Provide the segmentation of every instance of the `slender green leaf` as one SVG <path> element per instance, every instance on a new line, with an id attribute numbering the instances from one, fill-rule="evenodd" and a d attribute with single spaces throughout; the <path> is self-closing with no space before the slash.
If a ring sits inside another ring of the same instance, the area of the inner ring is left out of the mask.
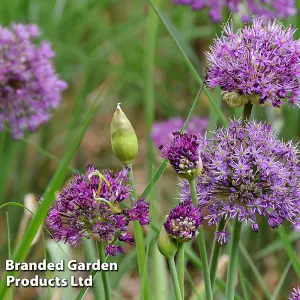
<path id="1" fill-rule="evenodd" d="M 152 0 L 148 0 L 148 1 L 161 21 L 164 25 L 169 33 L 173 39 L 184 59 L 184 60 L 197 83 L 201 86 L 203 85 L 203 79 L 201 78 L 189 59 L 182 46 L 178 39 L 176 37 L 171 27 L 160 11 L 154 4 Z M 228 125 L 226 118 L 215 102 L 212 98 L 212 97 L 208 90 L 204 87 L 204 91 L 209 101 L 219 118 L 223 125 L 226 126 Z"/>
<path id="2" fill-rule="evenodd" d="M 278 232 L 282 242 L 284 248 L 292 264 L 292 266 L 297 275 L 297 276 L 300 281 L 300 263 L 294 248 L 293 247 L 283 226 L 281 226 L 278 228 Z"/>
<path id="3" fill-rule="evenodd" d="M 270 300 L 276 300 L 282 286 L 290 268 L 291 264 L 291 262 L 288 262 L 282 274 L 280 279 L 272 296 L 272 299 Z"/>

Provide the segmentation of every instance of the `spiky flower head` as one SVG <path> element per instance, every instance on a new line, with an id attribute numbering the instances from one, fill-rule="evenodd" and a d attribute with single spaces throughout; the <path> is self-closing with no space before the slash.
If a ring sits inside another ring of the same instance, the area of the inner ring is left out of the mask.
<path id="1" fill-rule="evenodd" d="M 40 36 L 39 28 L 35 25 L 12 24 L 9 28 L 0 27 L 0 110 L 0 131 L 2 131 L 5 124 L 7 122 L 14 138 L 21 138 L 26 130 L 33 131 L 40 125 L 50 119 L 51 115 L 50 111 L 58 106 L 61 100 L 61 92 L 68 86 L 64 81 L 60 80 L 51 61 L 55 54 L 48 42 L 43 41 L 38 44 L 33 41 Z"/>
<path id="2" fill-rule="evenodd" d="M 255 1 L 251 0 L 173 0 L 175 4 L 188 5 L 194 10 L 208 9 L 210 16 L 214 22 L 222 22 L 222 13 L 224 9 L 228 10 L 239 15 L 242 21 L 247 21 L 251 20 L 249 16 L 255 15 L 262 16 L 273 19 L 276 18 L 284 19 L 297 13 L 296 5 L 295 4 L 295 0 L 259 0 Z"/>
<path id="3" fill-rule="evenodd" d="M 164 224 L 164 227 L 167 233 L 173 238 L 179 242 L 187 242 L 193 240 L 198 234 L 198 230 L 201 224 L 203 219 L 199 209 L 191 202 L 191 201 L 187 200 L 180 203 L 174 208 L 171 211 L 169 215 L 168 215 Z"/>
<path id="4" fill-rule="evenodd" d="M 245 224 L 250 223 L 254 232 L 260 230 L 256 219 L 261 216 L 266 218 L 270 227 L 277 228 L 286 220 L 292 223 L 295 230 L 299 229 L 300 200 L 300 184 L 299 177 L 300 173 L 298 152 L 291 142 L 284 143 L 278 140 L 268 124 L 253 122 L 244 122 L 240 121 L 230 121 L 229 128 L 221 128 L 216 130 L 210 139 L 201 138 L 200 143 L 201 155 L 203 162 L 203 173 L 196 179 L 197 193 L 200 207 L 209 225 L 218 225 L 221 220 L 237 219 Z M 190 199 L 190 195 L 188 183 L 183 181 L 181 185 L 180 194 L 182 201 Z M 227 236 L 218 232 L 216 238 L 223 241 L 229 240 Z"/>
<path id="5" fill-rule="evenodd" d="M 194 135 L 190 135 L 186 133 L 181 134 L 180 132 L 173 132 L 173 138 L 170 144 L 163 145 L 159 147 L 163 158 L 167 159 L 178 175 L 183 178 L 190 179 L 194 178 L 199 175 L 202 169 L 202 164 L 200 156 L 199 147 L 199 138 Z"/>
<path id="6" fill-rule="evenodd" d="M 167 120 L 159 122 L 155 122 L 152 128 L 151 137 L 157 147 L 162 145 L 169 144 L 172 139 L 173 135 L 172 133 L 180 130 L 184 123 L 184 120 L 178 117 L 174 117 Z M 191 135 L 195 135 L 199 134 L 204 135 L 207 128 L 208 122 L 208 118 L 198 117 L 193 117 L 189 122 L 186 127 L 185 132 Z"/>
<path id="7" fill-rule="evenodd" d="M 289 300 L 300 300 L 300 287 L 296 288 L 293 288 L 293 290 L 294 291 L 290 292 Z"/>
<path id="8" fill-rule="evenodd" d="M 293 106 L 300 104 L 300 41 L 292 39 L 296 30 L 291 26 L 286 28 L 280 23 L 276 21 L 269 21 L 265 26 L 262 18 L 253 18 L 253 24 L 240 29 L 235 33 L 230 23 L 225 25 L 222 36 L 216 39 L 214 44 L 206 54 L 208 65 L 206 76 L 206 85 L 210 88 L 220 86 L 223 92 L 223 98 L 230 106 L 234 107 L 243 106 L 249 101 L 254 104 L 266 105 L 278 107 L 286 100 Z"/>
<path id="9" fill-rule="evenodd" d="M 94 237 L 99 241 L 103 241 L 107 243 L 106 250 L 107 255 L 116 255 L 124 252 L 123 247 L 115 242 L 124 242 L 130 244 L 134 242 L 134 238 L 128 233 L 128 226 L 130 222 L 136 220 L 140 221 L 141 225 L 145 225 L 149 223 L 149 205 L 143 199 L 137 200 L 131 209 L 121 209 L 119 203 L 126 199 L 130 196 L 131 186 L 125 184 L 129 179 L 128 174 L 129 170 L 126 168 L 119 172 L 115 172 L 108 170 L 102 174 L 91 165 L 89 165 L 86 174 L 75 174 L 73 179 L 68 186 L 60 192 L 53 206 L 50 210 L 46 220 L 56 241 L 63 241 L 75 247 L 84 237 L 89 238 Z"/>

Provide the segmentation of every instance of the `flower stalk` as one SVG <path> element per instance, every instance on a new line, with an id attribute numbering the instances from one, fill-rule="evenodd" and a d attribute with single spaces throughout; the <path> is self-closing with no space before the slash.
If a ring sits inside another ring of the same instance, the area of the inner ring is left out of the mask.
<path id="1" fill-rule="evenodd" d="M 176 270 L 175 261 L 174 263 L 174 258 L 169 258 L 168 260 L 172 277 L 173 285 L 175 293 L 176 300 L 183 300 L 182 295 L 181 297 L 181 292 L 178 278 Z"/>
<path id="2" fill-rule="evenodd" d="M 184 253 L 185 243 L 179 243 L 178 246 L 178 251 L 177 253 L 178 257 L 177 264 L 177 268 L 179 283 L 182 299 L 184 299 L 184 280 L 185 262 L 185 257 Z"/>
<path id="3" fill-rule="evenodd" d="M 199 228 L 198 241 L 200 252 L 200 254 L 203 266 L 203 272 L 205 287 L 206 296 L 207 300 L 213 300 L 211 284 L 209 271 L 209 267 L 206 248 L 205 237 L 203 228 L 202 226 Z M 192 202 L 193 202 L 196 207 L 198 206 L 197 193 L 195 179 L 193 179 L 189 181 L 190 193 Z"/>
<path id="4" fill-rule="evenodd" d="M 147 267 L 145 263 L 146 262 L 145 247 L 145 243 L 144 239 L 143 230 L 141 226 L 138 221 L 134 221 L 133 223 L 134 229 L 134 233 L 136 244 L 136 248 L 138 261 L 138 265 L 140 277 L 142 282 L 145 282 L 144 298 L 145 300 L 150 299 L 150 290 L 149 283 L 148 279 L 144 280 L 143 279 L 144 276 L 148 277 L 147 272 L 145 272 L 144 268 L 148 268 Z M 130 168 L 129 173 L 129 178 L 130 176 L 129 183 L 133 188 L 131 192 L 132 196 L 138 201 L 137 192 L 136 194 L 135 184 L 132 167 L 132 163 L 130 163 L 126 165 Z"/>
<path id="5" fill-rule="evenodd" d="M 209 266 L 209 270 L 211 283 L 212 292 L 213 292 L 216 276 L 217 269 L 221 246 L 217 241 L 217 239 L 214 239 L 213 245 L 212 248 L 212 252 Z M 217 231 L 219 232 L 223 230 L 225 224 L 225 220 L 223 220 L 218 224 Z"/>
<path id="6" fill-rule="evenodd" d="M 104 288 L 105 300 L 110 300 L 111 298 L 111 293 L 109 280 L 108 273 L 106 272 L 101 272 L 102 279 Z M 103 242 L 99 242 L 98 244 L 98 248 L 99 256 L 101 263 L 102 263 L 106 261 L 105 254 L 105 245 Z"/>
<path id="7" fill-rule="evenodd" d="M 228 300 L 234 300 L 235 290 L 236 271 L 237 267 L 238 255 L 239 244 L 242 226 L 242 223 L 237 220 L 236 218 L 233 228 L 232 243 L 231 241 L 230 259 L 229 266 L 227 276 L 226 294 L 225 299 Z"/>

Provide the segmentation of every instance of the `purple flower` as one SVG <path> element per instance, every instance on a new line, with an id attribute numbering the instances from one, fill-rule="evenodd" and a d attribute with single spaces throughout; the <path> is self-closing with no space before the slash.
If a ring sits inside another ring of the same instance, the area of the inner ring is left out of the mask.
<path id="1" fill-rule="evenodd" d="M 149 213 L 149 206 L 151 205 L 142 198 L 141 197 L 139 201 L 136 201 L 133 199 L 134 204 L 129 212 L 130 220 L 133 221 L 137 220 L 142 226 L 145 225 L 149 224 L 150 220 Z"/>
<path id="2" fill-rule="evenodd" d="M 230 238 L 231 235 L 232 234 L 228 232 L 224 230 L 223 230 L 219 232 L 215 232 L 215 237 L 217 241 L 221 246 L 227 243 Z"/>
<path id="3" fill-rule="evenodd" d="M 151 135 L 152 139 L 156 145 L 158 147 L 162 145 L 169 144 L 172 139 L 173 135 L 172 133 L 180 130 L 185 121 L 177 117 L 171 118 L 165 121 L 157 122 L 153 125 Z M 204 135 L 209 121 L 205 118 L 193 117 L 190 121 L 186 127 L 185 132 L 189 134 L 199 134 Z"/>
<path id="4" fill-rule="evenodd" d="M 120 246 L 112 245 L 108 245 L 105 250 L 106 254 L 106 255 L 113 256 L 117 256 L 119 254 L 123 254 L 124 252 L 123 248 Z"/>
<path id="5" fill-rule="evenodd" d="M 232 12 L 237 13 L 240 17 L 242 21 L 249 21 L 249 16 L 256 15 L 274 19 L 275 18 L 281 18 L 283 19 L 289 16 L 296 15 L 297 11 L 296 6 L 294 0 L 247 0 L 244 1 L 240 0 L 172 0 L 177 4 L 187 5 L 191 6 L 193 10 L 201 10 L 206 8 L 209 9 L 209 14 L 214 22 L 221 22 L 223 9 L 225 8 Z"/>
<path id="6" fill-rule="evenodd" d="M 299 63 L 300 59 L 300 40 L 293 40 L 293 36 L 296 30 L 292 27 L 284 28 L 284 26 L 276 21 L 269 21 L 265 27 L 261 18 L 253 18 L 253 25 L 246 26 L 235 34 L 230 23 L 225 25 L 222 37 L 216 39 L 215 43 L 206 54 L 208 63 L 206 78 L 206 83 L 209 88 L 220 86 L 223 92 L 223 98 L 230 106 L 234 107 L 243 106 L 249 101 L 254 104 L 267 105 L 271 105 L 278 108 L 286 98 L 291 105 L 300 105 L 300 83 L 299 79 L 300 73 Z"/>
<path id="7" fill-rule="evenodd" d="M 197 175 L 201 170 L 201 160 L 199 150 L 199 137 L 185 133 L 173 132 L 173 138 L 170 145 L 159 146 L 163 158 L 167 159 L 174 169 L 178 175 L 187 178 L 191 178 Z"/>
<path id="8" fill-rule="evenodd" d="M 203 166 L 203 173 L 196 179 L 197 193 L 200 208 L 204 211 L 209 225 L 216 225 L 223 219 L 237 219 L 241 222 L 252 224 L 252 230 L 258 232 L 257 217 L 261 216 L 266 218 L 270 227 L 276 228 L 286 220 L 292 223 L 294 229 L 300 228 L 299 220 L 300 208 L 300 186 L 299 177 L 300 173 L 298 152 L 291 142 L 285 143 L 276 139 L 270 125 L 256 122 L 246 122 L 244 127 L 241 121 L 230 121 L 229 128 L 221 128 L 216 130 L 210 139 L 203 138 L 199 141 Z M 180 198 L 184 201 L 190 199 L 190 195 L 188 182 L 182 181 L 180 189 Z"/>
<path id="9" fill-rule="evenodd" d="M 293 288 L 293 290 L 294 291 L 290 292 L 290 295 L 289 300 L 300 300 L 300 289 L 299 287 L 297 288 Z"/>
<path id="10" fill-rule="evenodd" d="M 56 241 L 63 241 L 75 247 L 84 238 L 90 238 L 93 236 L 99 241 L 107 242 L 106 253 L 110 255 L 115 255 L 119 253 L 123 253 L 123 248 L 119 245 L 115 245 L 116 241 L 132 244 L 135 240 L 128 232 L 128 226 L 131 220 L 139 220 L 142 225 L 146 224 L 149 219 L 149 206 L 143 199 L 138 202 L 130 209 L 121 209 L 118 204 L 125 199 L 129 198 L 132 187 L 127 185 L 129 169 L 126 168 L 119 172 L 114 172 L 108 169 L 102 174 L 90 164 L 87 169 L 87 173 L 82 175 L 76 174 L 70 184 L 60 192 L 53 206 L 48 213 L 46 220 Z"/>
<path id="11" fill-rule="evenodd" d="M 186 200 L 186 201 L 179 203 L 176 207 L 172 209 L 165 222 L 164 227 L 167 233 L 175 239 L 181 242 L 186 242 L 190 241 L 195 238 L 198 234 L 198 230 L 201 224 L 203 219 L 199 209 L 193 205 L 192 201 Z"/>
<path id="12" fill-rule="evenodd" d="M 68 85 L 58 78 L 51 60 L 55 55 L 49 43 L 44 41 L 36 45 L 32 41 L 40 36 L 39 28 L 35 25 L 12 24 L 9 28 L 0 27 L 0 99 L 0 131 L 2 131 L 6 121 L 9 125 L 14 138 L 22 138 L 26 129 L 33 131 L 40 125 L 49 120 L 51 116 L 50 111 L 58 106 L 61 100 L 61 93 Z"/>

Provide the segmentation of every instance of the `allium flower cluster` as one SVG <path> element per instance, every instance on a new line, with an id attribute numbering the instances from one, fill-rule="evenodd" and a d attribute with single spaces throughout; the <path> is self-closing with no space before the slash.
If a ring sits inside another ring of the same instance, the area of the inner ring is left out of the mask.
<path id="1" fill-rule="evenodd" d="M 55 55 L 48 42 L 43 41 L 39 44 L 34 44 L 33 40 L 40 37 L 40 31 L 36 25 L 11 24 L 10 28 L 0 27 L 0 110 L 0 131 L 2 130 L 5 122 L 9 123 L 12 134 L 15 138 L 21 138 L 27 129 L 31 131 L 35 130 L 39 125 L 49 120 L 51 109 L 56 108 L 60 102 L 62 90 L 66 89 L 67 85 L 64 81 L 60 80 L 55 70 L 51 60 Z"/>
<path id="2" fill-rule="evenodd" d="M 296 288 L 293 288 L 293 291 L 290 293 L 289 300 L 300 300 L 300 287 Z"/>
<path id="3" fill-rule="evenodd" d="M 202 168 L 202 163 L 200 158 L 199 149 L 200 144 L 197 136 L 185 133 L 173 132 L 173 138 L 170 145 L 163 145 L 159 147 L 161 151 L 163 158 L 167 159 L 178 175 L 188 178 L 191 178 L 198 175 Z"/>
<path id="4" fill-rule="evenodd" d="M 116 173 L 110 170 L 105 171 L 102 176 L 92 165 L 89 165 L 86 174 L 75 174 L 73 179 L 68 186 L 61 191 L 58 196 L 53 208 L 50 209 L 46 220 L 56 241 L 63 241 L 75 247 L 84 237 L 89 238 L 93 236 L 99 241 L 103 241 L 107 243 L 106 250 L 106 254 L 114 256 L 125 251 L 117 242 L 133 243 L 134 239 L 128 231 L 128 226 L 131 221 L 138 220 L 142 226 L 149 223 L 149 204 L 142 199 L 135 201 L 131 209 L 121 209 L 118 204 L 130 196 L 131 186 L 125 184 L 129 180 L 128 175 L 129 170 L 125 169 Z"/>
<path id="5" fill-rule="evenodd" d="M 187 242 L 193 240 L 198 234 L 198 230 L 201 224 L 203 219 L 199 209 L 193 205 L 191 201 L 187 200 L 180 203 L 174 208 L 172 209 L 165 222 L 164 227 L 167 233 L 173 238 L 180 242 Z"/>
<path id="6" fill-rule="evenodd" d="M 157 122 L 153 125 L 151 135 L 152 138 L 157 147 L 162 145 L 169 144 L 173 137 L 173 132 L 180 130 L 184 123 L 183 119 L 176 117 L 161 122 Z M 188 124 L 185 130 L 186 133 L 195 135 L 197 134 L 204 135 L 207 128 L 208 122 L 207 118 L 193 117 Z"/>
<path id="7" fill-rule="evenodd" d="M 222 220 L 237 219 L 245 224 L 250 223 L 253 231 L 258 232 L 257 218 L 261 216 L 266 218 L 270 227 L 277 228 L 286 220 L 292 223 L 295 230 L 299 230 L 300 198 L 300 183 L 299 179 L 300 173 L 298 152 L 291 142 L 285 143 L 276 139 L 270 125 L 256 122 L 245 122 L 244 126 L 242 121 L 231 121 L 229 127 L 217 129 L 211 139 L 200 138 L 201 157 L 203 162 L 203 173 L 196 179 L 197 193 L 199 205 L 210 225 L 216 225 Z M 182 201 L 190 200 L 189 184 L 182 181 L 180 194 Z M 221 244 L 225 243 L 230 236 L 225 229 L 221 232 L 216 232 L 216 238 Z"/>
<path id="8" fill-rule="evenodd" d="M 229 105 L 237 107 L 245 105 L 249 101 L 255 104 L 268 105 L 279 107 L 286 98 L 291 105 L 300 105 L 300 40 L 294 40 L 293 36 L 296 30 L 291 27 L 285 28 L 282 24 L 275 21 L 269 21 L 265 27 L 261 18 L 253 18 L 253 25 L 246 26 L 234 33 L 231 24 L 225 25 L 222 37 L 216 39 L 215 43 L 206 54 L 208 63 L 206 78 L 206 83 L 209 88 L 220 86 L 223 92 L 223 98 Z"/>
<path id="9" fill-rule="evenodd" d="M 231 12 L 238 13 L 240 16 L 242 21 L 249 21 L 249 16 L 256 15 L 274 19 L 275 18 L 281 18 L 283 19 L 296 14 L 297 12 L 295 2 L 295 0 L 256 0 L 258 1 L 250 0 L 173 0 L 176 4 L 189 5 L 195 10 L 209 9 L 209 14 L 214 22 L 222 22 L 222 12 L 224 8 L 228 9 Z"/>

